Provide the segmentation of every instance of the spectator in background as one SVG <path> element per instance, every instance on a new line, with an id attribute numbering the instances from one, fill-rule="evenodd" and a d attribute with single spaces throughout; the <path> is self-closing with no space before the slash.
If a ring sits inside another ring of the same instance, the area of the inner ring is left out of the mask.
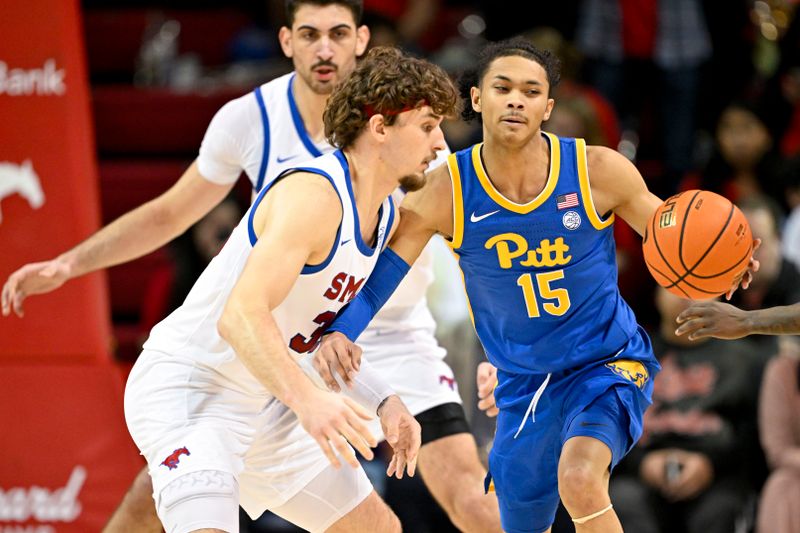
<path id="1" fill-rule="evenodd" d="M 393 21 L 400 42 L 404 47 L 418 48 L 426 33 L 433 25 L 440 10 L 440 0 L 364 0 L 364 14 L 368 17 L 375 15 L 389 21 Z"/>
<path id="2" fill-rule="evenodd" d="M 778 63 L 774 73 L 765 83 L 764 88 L 768 111 L 774 127 L 773 135 L 782 155 L 786 157 L 791 157 L 800 153 L 800 17 L 795 13 L 786 31 L 780 38 L 778 45 Z"/>
<path id="3" fill-rule="evenodd" d="M 780 142 L 780 149 L 782 154 L 787 157 L 800 155 L 800 58 L 798 58 L 797 63 L 786 70 L 786 72 L 780 74 L 781 93 L 781 98 L 785 104 L 784 108 L 790 118 L 786 129 L 783 133 Z M 799 16 L 796 20 L 800 20 Z"/>
<path id="4" fill-rule="evenodd" d="M 170 296 L 168 313 L 181 304 L 196 280 L 208 264 L 219 252 L 242 217 L 243 210 L 232 193 L 190 228 L 187 232 L 173 243 L 172 252 L 176 264 L 175 277 Z"/>
<path id="5" fill-rule="evenodd" d="M 182 304 L 189 291 L 213 257 L 218 253 L 241 218 L 243 210 L 237 201 L 234 190 L 218 205 L 168 246 L 172 260 L 169 266 L 155 271 L 147 284 L 137 327 L 139 332 L 138 344 L 139 350 L 154 326 Z"/>
<path id="6" fill-rule="evenodd" d="M 782 255 L 779 232 L 778 209 L 768 198 L 755 196 L 739 202 L 739 206 L 750 224 L 753 236 L 762 240 L 761 245 L 753 257 L 761 262 L 759 271 L 746 291 L 736 291 L 731 300 L 732 304 L 744 310 L 749 310 L 793 304 L 800 301 L 800 273 L 796 267 Z M 757 336 L 752 339 L 765 346 L 770 346 L 769 350 L 774 354 L 777 350 L 777 338 L 770 336 Z"/>
<path id="7" fill-rule="evenodd" d="M 759 405 L 759 425 L 761 441 L 771 472 L 761 494 L 757 522 L 757 533 L 795 533 L 800 531 L 800 349 L 795 341 L 783 342 L 780 355 L 769 362 L 764 375 Z"/>
<path id="8" fill-rule="evenodd" d="M 726 106 L 718 119 L 716 130 L 716 149 L 698 181 L 688 180 L 682 185 L 682 189 L 699 188 L 714 191 L 736 202 L 741 199 L 763 194 L 771 197 L 785 210 L 783 177 L 782 172 L 785 162 L 776 149 L 770 124 L 761 103 L 750 100 L 737 100 Z"/>
<path id="9" fill-rule="evenodd" d="M 644 138 L 642 146 L 655 144 L 643 134 L 642 111 L 645 104 L 654 104 L 659 117 L 660 135 L 652 137 L 662 141 L 663 178 L 654 191 L 662 197 L 674 192 L 679 181 L 692 167 L 696 104 L 702 64 L 711 57 L 711 45 L 701 0 L 619 0 L 584 0 L 581 6 L 576 37 L 578 45 L 587 58 L 588 81 L 610 100 L 616 109 L 625 130 L 632 130 Z M 653 102 L 645 102 L 652 95 L 658 95 Z"/>
<path id="10" fill-rule="evenodd" d="M 378 46 L 400 46 L 401 41 L 401 37 L 397 29 L 397 25 L 393 20 L 378 12 L 371 11 L 363 13 L 362 23 L 370 28 L 370 40 L 368 44 L 368 49 Z"/>
<path id="11" fill-rule="evenodd" d="M 587 144 L 609 146 L 609 141 L 603 133 L 600 123 L 591 103 L 585 98 L 577 94 L 566 96 L 561 96 L 558 101 L 558 107 L 554 107 L 550 117 L 543 128 L 559 136 L 568 137 L 584 138 Z"/>
<path id="12" fill-rule="evenodd" d="M 546 124 L 546 130 L 561 135 L 585 138 L 587 143 L 605 146 L 617 149 L 620 138 L 620 127 L 616 111 L 606 97 L 593 87 L 582 82 L 579 78 L 584 59 L 581 51 L 563 37 L 559 31 L 551 27 L 537 27 L 524 33 L 523 36 L 537 47 L 549 50 L 562 60 L 562 78 L 554 93 L 558 103 Z M 568 117 L 557 117 L 561 109 L 567 109 Z M 581 128 L 577 127 L 575 115 L 580 115 Z M 557 123 L 562 119 L 571 122 L 563 125 Z"/>
<path id="13" fill-rule="evenodd" d="M 784 226 L 782 236 L 782 249 L 785 258 L 794 264 L 794 266 L 800 271 L 800 155 L 797 155 L 787 166 L 784 182 L 786 186 L 786 201 L 789 206 L 790 211 Z"/>
<path id="14" fill-rule="evenodd" d="M 689 533 L 730 533 L 749 496 L 757 490 L 746 466 L 757 453 L 756 414 L 757 384 L 751 376 L 761 363 L 753 354 L 755 346 L 746 340 L 726 341 L 707 339 L 692 341 L 674 335 L 675 317 L 692 303 L 658 287 L 656 302 L 661 320 L 659 330 L 653 336 L 653 350 L 663 365 L 654 382 L 653 405 L 645 414 L 643 437 L 611 477 L 611 497 L 625 530 L 646 533 L 685 531 Z"/>

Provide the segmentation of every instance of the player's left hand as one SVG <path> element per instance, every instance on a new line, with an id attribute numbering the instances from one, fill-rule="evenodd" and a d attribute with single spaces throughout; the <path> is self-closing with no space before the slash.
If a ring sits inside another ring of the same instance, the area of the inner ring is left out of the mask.
<path id="1" fill-rule="evenodd" d="M 678 336 L 686 334 L 689 341 L 705 337 L 715 337 L 723 339 L 735 339 L 743 337 L 751 333 L 748 324 L 748 313 L 729 304 L 715 301 L 695 303 L 677 316 L 676 320 L 679 325 L 675 332 Z"/>
<path id="2" fill-rule="evenodd" d="M 754 273 L 758 271 L 760 266 L 760 262 L 754 258 L 754 255 L 751 255 L 747 268 L 743 275 L 735 281 L 733 285 L 725 295 L 726 300 L 730 300 L 733 294 L 738 288 L 740 285 L 743 289 L 747 289 L 752 281 Z M 761 238 L 754 239 L 752 254 L 754 254 L 761 244 Z"/>
<path id="3" fill-rule="evenodd" d="M 673 501 L 680 501 L 692 499 L 712 484 L 714 476 L 713 467 L 709 458 L 704 454 L 693 452 L 681 451 L 679 459 L 682 466 L 679 477 L 665 488 L 664 494 L 667 498 Z"/>
<path id="4" fill-rule="evenodd" d="M 324 337 L 313 358 L 313 365 L 330 390 L 337 392 L 341 390 L 333 374 L 337 372 L 348 387 L 353 387 L 355 375 L 360 368 L 360 364 L 362 352 L 361 348 L 349 340 L 346 336 L 339 332 L 332 332 Z"/>
<path id="5" fill-rule="evenodd" d="M 382 428 L 387 442 L 393 448 L 393 455 L 387 470 L 387 475 L 402 479 L 405 471 L 409 476 L 413 477 L 415 473 L 418 454 L 421 446 L 421 426 L 408 410 L 397 394 L 387 398 L 380 407 L 377 414 L 380 418 Z"/>
<path id="6" fill-rule="evenodd" d="M 496 406 L 494 394 L 494 390 L 497 384 L 497 370 L 490 362 L 480 362 L 477 368 L 476 379 L 479 399 L 478 406 L 489 417 L 494 417 L 498 415 L 499 410 Z"/>

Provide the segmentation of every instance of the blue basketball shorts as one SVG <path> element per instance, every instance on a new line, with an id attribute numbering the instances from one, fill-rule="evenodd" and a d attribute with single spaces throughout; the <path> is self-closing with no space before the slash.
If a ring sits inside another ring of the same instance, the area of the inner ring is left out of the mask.
<path id="1" fill-rule="evenodd" d="M 660 368 L 653 355 L 649 340 L 644 332 L 640 330 L 619 353 L 611 358 L 579 368 L 552 373 L 537 402 L 531 400 L 545 382 L 547 375 L 497 373 L 505 396 L 497 399 L 500 410 L 494 443 L 490 454 L 486 488 L 492 483 L 498 498 L 503 529 L 508 533 L 543 532 L 553 523 L 559 500 L 557 473 L 559 460 L 564 443 L 572 437 L 581 436 L 592 437 L 606 444 L 611 451 L 611 470 L 624 457 L 641 436 L 644 411 L 651 404 L 652 380 Z"/>

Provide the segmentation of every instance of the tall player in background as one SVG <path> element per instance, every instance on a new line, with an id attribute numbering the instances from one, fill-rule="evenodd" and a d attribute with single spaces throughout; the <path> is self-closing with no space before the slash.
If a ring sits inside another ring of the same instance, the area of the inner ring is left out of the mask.
<path id="1" fill-rule="evenodd" d="M 280 29 L 280 41 L 285 54 L 293 60 L 295 71 L 259 87 L 254 92 L 225 104 L 209 125 L 197 159 L 172 188 L 154 200 L 126 214 L 73 249 L 52 260 L 23 266 L 9 277 L 2 290 L 2 311 L 7 317 L 12 311 L 21 316 L 25 297 L 53 291 L 71 278 L 141 257 L 180 235 L 226 196 L 243 170 L 257 192 L 288 166 L 333 150 L 323 137 L 322 112 L 334 85 L 351 73 L 357 57 L 363 53 L 369 38 L 368 28 L 359 25 L 362 3 L 357 0 L 288 0 L 286 5 L 289 27 Z M 431 257 L 426 251 L 392 300 L 360 339 L 367 359 L 390 383 L 422 425 L 423 444 L 417 465 L 428 488 L 456 525 L 464 531 L 500 531 L 496 498 L 484 496 L 479 485 L 485 474 L 455 386 L 451 386 L 453 373 L 443 360 L 445 353 L 434 337 L 435 324 L 425 302 L 425 293 L 432 280 Z M 144 468 L 107 526 L 107 531 L 160 531 L 149 476 Z"/>
<path id="2" fill-rule="evenodd" d="M 424 170 L 445 146 L 440 122 L 458 108 L 457 91 L 441 68 L 387 47 L 374 48 L 332 95 L 324 114 L 325 134 L 339 149 L 286 171 L 264 187 L 219 254 L 207 266 L 180 307 L 154 327 L 130 374 L 125 392 L 125 416 L 131 435 L 148 462 L 158 514 L 166 532 L 239 531 L 239 503 L 254 520 L 267 509 L 310 532 L 401 531 L 399 521 L 375 493 L 348 442 L 369 460 L 374 439 L 361 419 L 377 413 L 394 453 L 387 474 L 414 473 L 421 428 L 390 388 L 367 366 L 361 369 L 354 387 L 346 389 L 366 410 L 346 397 L 316 387 L 297 363 L 314 349 L 325 326 L 356 293 L 371 272 L 392 230 L 395 212 L 391 193 L 400 185 L 412 191 L 424 184 Z"/>
<path id="3" fill-rule="evenodd" d="M 481 115 L 484 142 L 450 156 L 447 168 L 434 169 L 425 188 L 408 196 L 401 209 L 400 225 L 365 287 L 336 320 L 316 356 L 322 357 L 355 340 L 435 232 L 447 237 L 459 260 L 476 330 L 490 362 L 498 369 L 498 384 L 494 392 L 499 412 L 487 483 L 494 481 L 505 532 L 549 532 L 560 496 L 579 533 L 623 531 L 607 494 L 611 470 L 641 436 L 643 412 L 651 402 L 652 378 L 659 368 L 648 338 L 619 294 L 612 223 L 617 214 L 641 235 L 650 217 L 662 202 L 648 190 L 641 175 L 626 157 L 605 147 L 587 146 L 582 139 L 559 138 L 540 130 L 556 102 L 548 95 L 559 79 L 558 59 L 521 38 L 486 46 L 474 71 L 466 73 L 461 84 L 462 94 L 470 100 L 465 119 Z"/>

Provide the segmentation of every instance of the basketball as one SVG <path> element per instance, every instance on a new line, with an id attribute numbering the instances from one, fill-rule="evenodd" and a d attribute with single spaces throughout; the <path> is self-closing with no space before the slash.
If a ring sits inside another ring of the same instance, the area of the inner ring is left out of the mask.
<path id="1" fill-rule="evenodd" d="M 698 190 L 689 190 L 670 197 L 656 211 L 648 222 L 643 239 L 643 255 L 650 273 L 661 286 L 681 297 L 698 300 L 711 299 L 727 292 L 745 272 L 753 251 L 753 239 L 750 227 L 743 213 L 727 199 L 710 191 Z"/>

